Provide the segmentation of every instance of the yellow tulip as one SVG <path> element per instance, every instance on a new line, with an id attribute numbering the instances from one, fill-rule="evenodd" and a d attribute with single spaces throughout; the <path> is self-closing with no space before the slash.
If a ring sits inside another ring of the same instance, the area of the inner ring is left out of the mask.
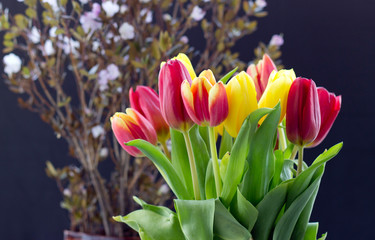
<path id="1" fill-rule="evenodd" d="M 187 56 L 187 55 L 183 53 L 179 53 L 177 56 L 172 58 L 171 60 L 176 60 L 176 59 L 183 63 L 183 64 L 188 71 L 190 76 L 192 80 L 196 78 L 197 77 L 193 67 L 190 60 Z M 160 68 L 162 68 L 162 67 L 166 62 L 163 61 L 160 65 Z"/>
<path id="2" fill-rule="evenodd" d="M 259 108 L 267 107 L 268 108 L 272 108 L 276 106 L 280 100 L 281 109 L 280 122 L 284 119 L 286 111 L 287 100 L 288 96 L 289 90 L 294 79 L 296 79 L 296 76 L 292 68 L 289 70 L 281 70 L 277 72 L 273 71 L 270 76 L 267 86 L 258 104 Z M 259 123 L 261 124 L 265 118 L 262 118 Z"/>
<path id="3" fill-rule="evenodd" d="M 252 79 L 246 72 L 242 71 L 237 75 L 232 78 L 226 86 L 226 91 L 228 99 L 229 113 L 227 118 L 224 122 L 224 126 L 226 131 L 233 137 L 237 137 L 239 131 L 245 118 L 252 112 L 255 111 L 258 107 L 256 95 L 257 95 L 254 83 Z"/>

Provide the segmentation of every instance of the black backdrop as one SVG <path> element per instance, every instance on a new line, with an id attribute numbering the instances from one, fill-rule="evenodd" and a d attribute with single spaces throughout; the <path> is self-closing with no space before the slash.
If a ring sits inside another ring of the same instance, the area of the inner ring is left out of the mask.
<path id="1" fill-rule="evenodd" d="M 374 130 L 373 123 L 375 110 L 373 106 L 375 65 L 374 59 L 375 53 L 375 2 L 370 0 L 345 1 L 307 0 L 283 0 L 273 1 L 269 0 L 266 9 L 269 13 L 267 17 L 260 20 L 258 31 L 250 37 L 240 41 L 236 47 L 241 53 L 240 58 L 249 61 L 253 56 L 252 50 L 260 40 L 268 41 L 274 33 L 284 33 L 285 43 L 281 50 L 283 63 L 287 68 L 293 67 L 297 75 L 313 78 L 318 85 L 324 85 L 327 89 L 343 96 L 343 106 L 336 122 L 329 135 L 321 145 L 313 150 L 306 151 L 306 158 L 308 162 L 325 148 L 343 140 L 345 145 L 339 156 L 327 164 L 326 170 L 312 216 L 312 221 L 320 221 L 320 233 L 329 231 L 329 239 L 373 239 L 373 218 L 375 212 L 373 190 L 374 185 L 373 174 L 375 165 L 372 150 L 374 143 Z M 56 166 L 62 166 L 68 163 L 76 163 L 67 154 L 67 147 L 65 142 L 56 138 L 50 128 L 40 120 L 38 116 L 18 107 L 15 95 L 8 91 L 4 83 L 0 81 L 0 239 L 36 239 L 41 240 L 62 239 L 62 230 L 68 228 L 69 221 L 67 212 L 59 207 L 61 197 L 53 181 L 46 176 L 44 170 L 46 160 L 51 160 Z M 0 0 L 6 6 L 16 9 L 18 3 L 14 0 Z M 111 168 L 104 163 L 103 168 Z"/>

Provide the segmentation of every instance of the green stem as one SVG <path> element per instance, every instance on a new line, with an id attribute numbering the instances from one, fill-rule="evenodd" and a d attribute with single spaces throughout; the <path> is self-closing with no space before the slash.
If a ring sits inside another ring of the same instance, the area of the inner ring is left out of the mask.
<path id="1" fill-rule="evenodd" d="M 190 167 L 192 178 L 193 188 L 194 192 L 195 200 L 199 200 L 201 199 L 197 172 L 194 156 L 191 143 L 190 137 L 187 131 L 184 131 L 182 132 L 184 137 L 187 149 L 189 159 Z"/>
<path id="2" fill-rule="evenodd" d="M 287 148 L 287 143 L 285 133 L 284 127 L 282 123 L 280 123 L 278 128 L 279 138 L 279 149 L 283 151 L 285 151 Z"/>
<path id="3" fill-rule="evenodd" d="M 292 160 L 294 160 L 297 154 L 298 149 L 297 145 L 294 145 L 290 158 Z"/>
<path id="4" fill-rule="evenodd" d="M 299 146 L 298 155 L 298 161 L 297 172 L 297 176 L 302 172 L 303 158 L 303 152 L 304 148 L 303 146 Z"/>
<path id="5" fill-rule="evenodd" d="M 171 160 L 171 155 L 167 147 L 166 142 L 167 141 L 162 141 L 164 142 L 160 142 L 160 143 L 162 147 L 163 151 L 169 160 Z"/>
<path id="6" fill-rule="evenodd" d="M 211 155 L 214 173 L 215 182 L 217 197 L 219 197 L 221 193 L 222 188 L 222 184 L 220 174 L 219 164 L 217 154 L 217 150 L 216 145 L 214 128 L 213 127 L 209 127 L 209 135 L 210 145 Z"/>

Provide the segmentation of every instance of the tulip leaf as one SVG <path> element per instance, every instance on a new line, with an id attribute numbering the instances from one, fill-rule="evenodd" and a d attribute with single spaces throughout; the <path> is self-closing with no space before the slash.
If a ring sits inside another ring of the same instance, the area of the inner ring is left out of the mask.
<path id="1" fill-rule="evenodd" d="M 221 137 L 221 141 L 219 153 L 219 157 L 221 160 L 226 153 L 231 151 L 233 144 L 233 139 L 225 129 L 224 127 L 223 132 L 223 136 Z"/>
<path id="2" fill-rule="evenodd" d="M 237 193 L 233 199 L 231 204 L 230 211 L 237 220 L 246 228 L 251 232 L 256 222 L 258 215 L 258 210 L 243 196 L 239 190 L 240 189 L 237 189 Z"/>
<path id="3" fill-rule="evenodd" d="M 288 188 L 294 179 L 282 183 L 267 193 L 263 199 L 256 207 L 258 211 L 258 218 L 256 222 L 252 232 L 254 239 L 261 240 L 268 240 L 274 223 L 283 207 L 285 203 L 288 190 Z"/>
<path id="4" fill-rule="evenodd" d="M 126 145 L 136 147 L 148 157 L 152 161 L 159 171 L 169 186 L 176 196 L 180 199 L 193 199 L 193 197 L 187 190 L 182 180 L 172 165 L 169 160 L 157 147 L 146 141 L 141 139 L 137 139 L 126 143 Z"/>
<path id="5" fill-rule="evenodd" d="M 289 192 L 287 201 L 286 206 L 287 209 L 293 201 L 308 187 L 315 172 L 318 168 L 338 154 L 338 153 L 341 149 L 343 144 L 342 143 L 342 142 L 335 145 L 328 150 L 318 156 L 311 166 L 309 167 L 305 170 L 297 177 L 296 178 Z"/>
<path id="6" fill-rule="evenodd" d="M 322 175 L 324 171 L 324 165 L 321 165 L 314 176 L 313 182 L 297 197 L 285 211 L 283 215 L 280 219 L 276 225 L 273 236 L 273 240 L 279 240 L 292 239 L 292 234 L 296 226 L 297 221 L 300 217 L 303 210 L 311 198 L 317 190 L 319 186 Z M 303 231 L 303 235 L 298 239 L 302 239 L 306 228 L 301 231 Z M 298 178 L 293 182 L 295 183 Z"/>
<path id="7" fill-rule="evenodd" d="M 191 196 L 194 196 L 193 188 L 192 179 L 190 168 L 190 165 L 186 148 L 184 137 L 182 133 L 178 131 L 171 128 L 170 129 L 171 140 L 172 146 L 172 164 L 175 169 L 182 180 L 187 189 L 187 190 Z"/>
<path id="8" fill-rule="evenodd" d="M 222 77 L 219 81 L 223 82 L 225 85 L 228 81 L 237 70 L 239 68 L 237 67 L 235 68 Z"/>
<path id="9" fill-rule="evenodd" d="M 206 145 L 208 151 L 210 151 L 209 137 L 208 128 L 209 127 L 206 127 L 198 126 L 199 130 L 199 133 L 202 138 L 204 141 Z"/>
<path id="10" fill-rule="evenodd" d="M 281 170 L 280 179 L 282 182 L 293 178 L 293 173 L 295 162 L 291 160 L 287 159 L 285 159 L 283 163 L 282 172 Z"/>
<path id="11" fill-rule="evenodd" d="M 272 189 L 278 185 L 280 183 L 281 173 L 283 169 L 284 161 L 284 155 L 282 150 L 277 150 L 274 152 L 275 160 L 275 171 L 274 175 L 272 179 L 272 184 L 271 189 Z"/>
<path id="12" fill-rule="evenodd" d="M 245 174 L 242 184 L 241 192 L 253 205 L 257 205 L 269 190 L 269 185 L 274 173 L 275 166 L 273 152 L 275 141 L 274 143 L 281 110 L 279 103 L 267 116 L 263 123 L 256 131 L 251 140 L 249 154 L 247 158 L 249 169 Z"/>
<path id="13" fill-rule="evenodd" d="M 186 200 L 174 199 L 175 206 L 179 221 L 183 232 L 187 240 L 206 239 L 208 240 L 213 239 L 213 228 L 215 208 L 215 199 L 203 200 Z"/>
<path id="14" fill-rule="evenodd" d="M 217 198 L 217 196 L 215 182 L 213 170 L 212 161 L 211 158 L 208 164 L 206 172 L 205 187 L 205 193 L 206 199 Z"/>
<path id="15" fill-rule="evenodd" d="M 319 223 L 317 222 L 313 222 L 315 223 L 308 223 L 305 235 L 304 236 L 303 240 L 316 240 L 317 238 Z"/>
<path id="16" fill-rule="evenodd" d="M 219 199 L 216 199 L 215 202 L 214 228 L 215 239 L 226 240 L 251 240 L 251 233 L 236 220 L 222 203 Z"/>
<path id="17" fill-rule="evenodd" d="M 196 125 L 189 131 L 189 135 L 192 143 L 192 147 L 196 165 L 198 178 L 200 193 L 200 194 L 203 198 L 205 195 L 205 187 L 206 171 L 210 157 L 205 142 L 201 136 L 200 137 L 198 125 Z"/>
<path id="18" fill-rule="evenodd" d="M 322 234 L 322 236 L 317 240 L 326 240 L 327 236 L 327 233 L 326 233 Z"/>
<path id="19" fill-rule="evenodd" d="M 124 217 L 120 216 L 112 217 L 116 221 L 125 223 L 133 229 L 138 232 L 142 239 L 149 240 L 157 240 L 161 239 L 166 240 L 186 240 L 180 226 L 176 213 L 165 207 L 154 206 L 148 208 L 134 211 Z"/>
<path id="20" fill-rule="evenodd" d="M 227 152 L 222 158 L 220 161 L 220 176 L 222 181 L 224 181 L 227 170 L 230 157 L 229 152 Z"/>

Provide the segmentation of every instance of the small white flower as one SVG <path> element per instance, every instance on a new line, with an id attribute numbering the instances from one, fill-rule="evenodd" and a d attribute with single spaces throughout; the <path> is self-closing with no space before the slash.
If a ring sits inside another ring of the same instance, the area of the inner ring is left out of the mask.
<path id="1" fill-rule="evenodd" d="M 169 14 L 163 14 L 163 17 L 164 21 L 171 21 L 172 19 L 171 15 Z"/>
<path id="2" fill-rule="evenodd" d="M 99 156 L 102 158 L 106 158 L 107 157 L 109 152 L 108 149 L 109 148 L 102 148 L 99 153 Z"/>
<path id="3" fill-rule="evenodd" d="M 108 75 L 108 80 L 111 80 L 112 81 L 116 79 L 120 76 L 120 73 L 118 67 L 114 64 L 110 64 L 109 66 L 108 64 L 106 71 L 107 69 Z"/>
<path id="4" fill-rule="evenodd" d="M 140 16 L 143 17 L 145 15 L 146 15 L 145 22 L 147 23 L 151 23 L 152 21 L 153 16 L 152 12 L 148 9 L 144 8 L 146 9 L 142 9 L 140 12 Z"/>
<path id="5" fill-rule="evenodd" d="M 169 188 L 167 184 L 164 184 L 159 188 L 158 193 L 159 195 L 166 194 L 169 192 Z"/>
<path id="6" fill-rule="evenodd" d="M 269 45 L 274 45 L 279 47 L 283 45 L 284 44 L 284 40 L 282 35 L 274 34 L 276 35 L 273 35 L 270 41 Z"/>
<path id="7" fill-rule="evenodd" d="M 94 126 L 91 130 L 93 137 L 96 138 L 100 137 L 100 136 L 105 134 L 105 132 L 104 128 L 100 125 L 95 125 L 97 126 Z"/>
<path id="8" fill-rule="evenodd" d="M 63 190 L 63 195 L 67 197 L 71 197 L 72 194 L 71 191 L 67 188 Z"/>
<path id="9" fill-rule="evenodd" d="M 24 0 L 16 0 L 19 2 L 24 2 Z"/>
<path id="10" fill-rule="evenodd" d="M 84 13 L 80 18 L 80 22 L 85 33 L 89 33 L 91 31 L 96 31 L 96 30 L 101 28 L 102 27 L 102 23 L 98 17 L 101 11 L 100 6 L 98 3 L 94 3 L 93 6 L 92 10 L 93 11 Z"/>
<path id="11" fill-rule="evenodd" d="M 55 54 L 55 47 L 54 49 L 53 44 L 51 40 L 49 38 L 45 43 L 44 47 L 44 51 L 47 56 L 50 56 Z"/>
<path id="12" fill-rule="evenodd" d="M 78 55 L 78 51 L 76 50 L 80 47 L 80 43 L 79 42 L 72 39 L 73 38 L 69 38 L 66 36 L 64 36 L 63 41 L 62 47 L 65 54 L 68 55 L 71 51 L 74 55 Z"/>
<path id="13" fill-rule="evenodd" d="M 21 69 L 22 62 L 20 58 L 16 55 L 14 53 L 10 53 L 10 54 L 4 56 L 3 61 L 5 66 L 4 71 L 8 76 L 10 76 L 14 73 L 16 73 L 20 71 Z"/>
<path id="14" fill-rule="evenodd" d="M 206 13 L 205 11 L 198 6 L 194 6 L 193 10 L 190 16 L 193 20 L 198 21 L 202 20 L 204 17 Z"/>
<path id="15" fill-rule="evenodd" d="M 150 0 L 138 0 L 142 3 L 146 3 L 150 2 Z"/>
<path id="16" fill-rule="evenodd" d="M 182 42 L 185 44 L 187 44 L 189 41 L 188 37 L 185 35 L 181 37 L 180 40 Z"/>
<path id="17" fill-rule="evenodd" d="M 106 1 L 102 3 L 102 7 L 108 17 L 112 17 L 117 13 L 119 12 L 120 8 L 118 4 L 113 2 L 109 0 L 110 1 Z"/>
<path id="18" fill-rule="evenodd" d="M 59 6 L 57 0 L 42 0 L 43 3 L 48 3 L 51 7 L 54 12 L 58 12 L 59 10 Z"/>
<path id="19" fill-rule="evenodd" d="M 78 0 L 82 3 L 80 4 L 87 4 L 89 0 Z"/>
<path id="20" fill-rule="evenodd" d="M 128 23 L 126 22 L 124 23 L 120 26 L 119 31 L 121 38 L 125 40 L 133 39 L 135 36 L 134 27 Z"/>
<path id="21" fill-rule="evenodd" d="M 128 10 L 128 6 L 126 5 L 121 5 L 120 9 L 120 13 L 122 14 L 126 12 Z"/>
<path id="22" fill-rule="evenodd" d="M 57 36 L 56 33 L 57 27 L 54 27 L 50 28 L 49 32 L 49 36 L 55 38 Z"/>
<path id="23" fill-rule="evenodd" d="M 92 51 L 97 51 L 98 50 L 100 46 L 100 42 L 98 41 L 93 41 L 92 44 Z"/>
<path id="24" fill-rule="evenodd" d="M 267 2 L 264 0 L 255 0 L 255 2 L 253 1 L 249 1 L 250 8 L 251 7 L 253 7 L 255 3 L 255 8 L 254 11 L 256 12 L 260 12 L 267 6 Z"/>
<path id="25" fill-rule="evenodd" d="M 40 41 L 40 33 L 36 27 L 34 26 L 28 34 L 28 38 L 35 44 L 39 43 Z"/>
<path id="26" fill-rule="evenodd" d="M 120 72 L 118 68 L 115 64 L 109 64 L 106 69 L 101 70 L 98 75 L 98 79 L 99 89 L 102 91 L 108 89 L 108 82 L 116 79 L 120 76 Z"/>

